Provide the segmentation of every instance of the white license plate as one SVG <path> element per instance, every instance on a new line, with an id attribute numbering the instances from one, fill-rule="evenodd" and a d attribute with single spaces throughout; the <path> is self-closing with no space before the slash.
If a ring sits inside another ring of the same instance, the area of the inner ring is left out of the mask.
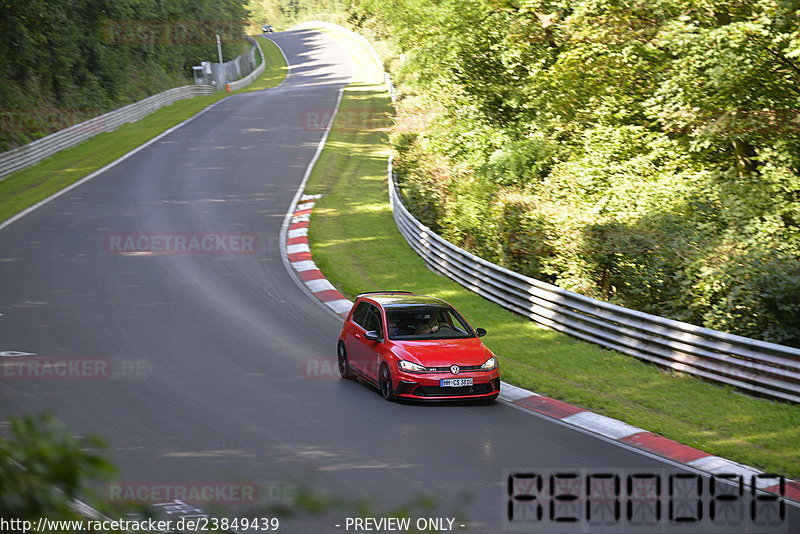
<path id="1" fill-rule="evenodd" d="M 440 379 L 440 387 L 454 387 L 473 386 L 473 378 L 454 378 L 452 379 Z"/>

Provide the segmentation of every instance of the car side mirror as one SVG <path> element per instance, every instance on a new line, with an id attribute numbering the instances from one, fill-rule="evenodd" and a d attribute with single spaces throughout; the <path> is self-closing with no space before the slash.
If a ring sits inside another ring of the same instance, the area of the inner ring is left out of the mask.
<path id="1" fill-rule="evenodd" d="M 379 333 L 377 331 L 371 330 L 373 331 L 366 331 L 364 335 L 365 339 L 372 341 L 379 341 L 380 339 Z"/>
<path id="2" fill-rule="evenodd" d="M 485 329 L 481 328 L 477 328 L 476 330 L 476 334 L 478 337 L 482 337 L 486 335 L 487 333 L 487 331 Z"/>

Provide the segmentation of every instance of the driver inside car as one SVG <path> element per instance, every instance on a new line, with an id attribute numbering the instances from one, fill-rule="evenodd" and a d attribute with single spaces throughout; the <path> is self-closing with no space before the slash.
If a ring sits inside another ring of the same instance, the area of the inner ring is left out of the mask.
<path id="1" fill-rule="evenodd" d="M 440 325 L 446 324 L 440 314 L 438 312 L 433 314 L 428 318 L 422 322 L 417 325 L 416 334 L 418 335 L 425 334 L 429 334 L 438 332 Z"/>
<path id="2" fill-rule="evenodd" d="M 390 337 L 394 337 L 398 335 L 399 333 L 399 326 L 397 320 L 390 319 L 388 323 L 388 327 L 389 335 Z"/>

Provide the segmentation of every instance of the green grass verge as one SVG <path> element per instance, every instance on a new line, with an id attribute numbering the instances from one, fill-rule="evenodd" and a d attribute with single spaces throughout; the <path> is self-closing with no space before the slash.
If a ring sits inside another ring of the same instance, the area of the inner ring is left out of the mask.
<path id="1" fill-rule="evenodd" d="M 264 38 L 257 38 L 260 44 L 265 57 L 265 70 L 259 78 L 246 87 L 240 90 L 242 92 L 249 92 L 271 88 L 280 84 L 286 76 L 287 72 L 287 66 L 284 58 L 279 48 L 271 40 Z"/>
<path id="2" fill-rule="evenodd" d="M 459 285 L 428 270 L 397 231 L 388 201 L 386 162 L 389 149 L 385 128 L 390 124 L 386 118 L 376 121 L 390 112 L 390 104 L 370 56 L 359 43 L 337 32 L 329 32 L 350 52 L 359 68 L 356 81 L 346 88 L 339 113 L 325 149 L 313 171 L 305 192 L 325 195 L 315 206 L 309 236 L 315 261 L 335 286 L 351 298 L 362 290 L 401 289 L 441 297 L 455 305 L 476 326 L 485 327 L 489 333 L 484 342 L 498 355 L 504 380 L 548 396 L 570 402 L 720 456 L 795 478 L 800 477 L 800 410 L 796 406 L 746 396 L 730 388 L 717 386 L 685 375 L 664 371 L 638 360 L 582 342 L 541 327 L 478 296 Z"/>
<path id="3" fill-rule="evenodd" d="M 62 151 L 33 166 L 10 175 L 0 182 L 0 221 L 5 220 L 113 161 L 168 129 L 196 114 L 206 107 L 227 96 L 223 91 L 210 95 L 181 100 L 163 108 L 134 123 L 127 124 L 112 132 L 100 134 L 83 143 Z M 275 44 L 265 39 L 259 39 L 266 58 L 266 67 L 261 76 L 247 87 L 233 93 L 266 89 L 278 85 L 286 77 L 286 66 L 284 58 Z"/>

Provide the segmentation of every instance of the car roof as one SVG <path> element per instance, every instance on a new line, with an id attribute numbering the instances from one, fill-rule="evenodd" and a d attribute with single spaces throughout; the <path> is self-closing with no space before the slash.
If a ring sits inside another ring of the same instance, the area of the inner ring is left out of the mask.
<path id="1" fill-rule="evenodd" d="M 379 304 L 384 308 L 401 307 L 417 306 L 452 307 L 443 300 L 433 297 L 424 295 L 417 295 L 405 292 L 389 292 L 381 293 L 376 292 L 372 293 L 366 293 L 358 295 L 358 297 L 368 298 Z"/>

